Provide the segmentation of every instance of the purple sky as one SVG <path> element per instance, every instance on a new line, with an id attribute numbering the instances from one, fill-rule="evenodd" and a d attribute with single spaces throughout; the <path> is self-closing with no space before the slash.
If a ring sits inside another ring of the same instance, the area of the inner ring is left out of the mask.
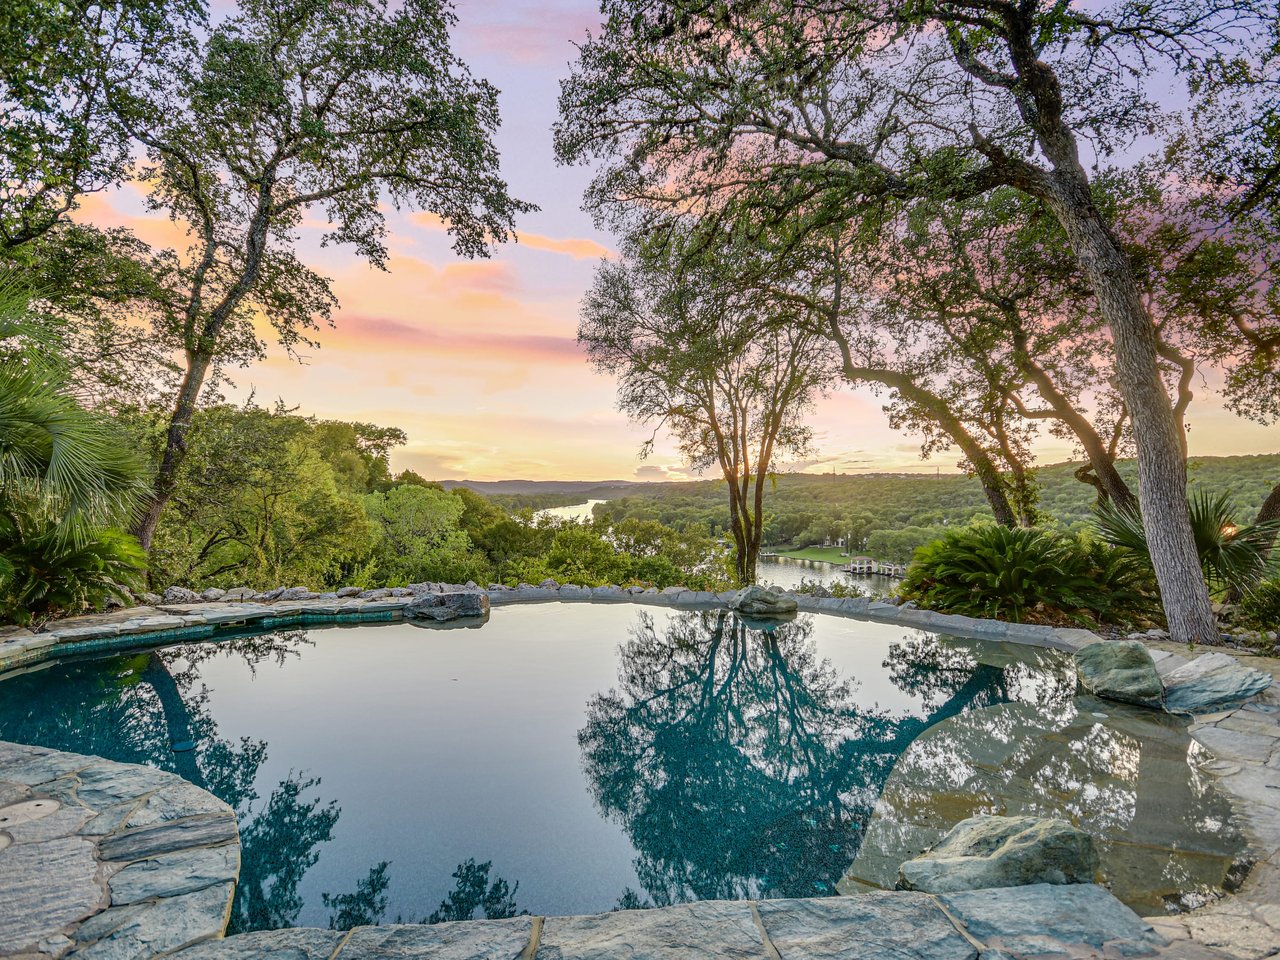
<path id="1" fill-rule="evenodd" d="M 397 468 L 410 467 L 431 478 L 642 479 L 685 476 L 679 458 L 664 440 L 644 463 L 636 455 L 649 431 L 629 424 L 613 407 L 614 383 L 591 372 L 575 342 L 578 299 L 590 283 L 594 264 L 613 247 L 612 238 L 597 231 L 579 205 L 591 171 L 555 166 L 551 137 L 560 80 L 574 55 L 572 43 L 598 22 L 596 0 L 459 0 L 455 47 L 475 72 L 500 88 L 503 125 L 498 137 L 503 169 L 514 194 L 542 208 L 519 222 L 522 243 L 499 248 L 488 261 L 459 261 L 436 222 L 421 215 L 391 214 L 391 273 L 372 271 L 346 250 L 318 248 L 319 223 L 303 228 L 302 255 L 309 264 L 332 278 L 341 303 L 336 330 L 321 334 L 321 347 L 301 366 L 274 350 L 269 361 L 236 374 L 236 396 L 254 390 L 260 403 L 283 399 L 318 417 L 368 420 L 405 429 L 411 442 L 394 456 Z M 922 465 L 916 440 L 890 430 L 874 395 L 846 389 L 823 399 L 812 420 L 817 432 L 815 460 L 784 468 L 820 471 L 953 470 L 957 456 L 944 454 Z M 1192 452 L 1207 454 L 1274 452 L 1274 431 L 1251 427 L 1205 400 L 1193 407 Z M 87 201 L 84 214 L 97 222 L 127 224 L 152 243 L 175 246 L 179 240 L 169 222 L 147 216 L 135 189 Z M 1052 438 L 1038 450 L 1045 463 L 1068 458 L 1068 446 Z"/>

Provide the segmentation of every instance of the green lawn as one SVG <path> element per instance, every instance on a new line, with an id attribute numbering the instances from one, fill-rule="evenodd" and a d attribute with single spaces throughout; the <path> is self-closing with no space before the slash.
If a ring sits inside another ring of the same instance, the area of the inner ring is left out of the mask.
<path id="1" fill-rule="evenodd" d="M 843 548 L 835 547 L 808 547 L 794 550 L 786 549 L 766 548 L 766 552 L 780 556 L 806 560 L 823 561 L 843 564 L 848 562 L 848 558 L 842 555 Z"/>

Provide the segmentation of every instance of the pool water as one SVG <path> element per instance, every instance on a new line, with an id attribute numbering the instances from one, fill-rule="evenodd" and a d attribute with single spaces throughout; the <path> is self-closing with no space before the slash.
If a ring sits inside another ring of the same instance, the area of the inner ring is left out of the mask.
<path id="1" fill-rule="evenodd" d="M 165 767 L 211 790 L 240 812 L 243 862 L 231 930 L 496 917 L 523 912 L 558 915 L 716 898 L 828 895 L 858 853 L 872 809 L 900 754 L 931 725 L 959 714 L 1015 701 L 1031 711 L 1058 709 L 1074 695 L 1074 679 L 1057 656 L 981 658 L 966 644 L 885 625 L 805 615 L 766 634 L 725 613 L 636 609 L 633 605 L 551 605 L 498 608 L 481 628 L 454 629 L 393 623 L 265 634 L 59 663 L 0 682 L 0 738 Z"/>

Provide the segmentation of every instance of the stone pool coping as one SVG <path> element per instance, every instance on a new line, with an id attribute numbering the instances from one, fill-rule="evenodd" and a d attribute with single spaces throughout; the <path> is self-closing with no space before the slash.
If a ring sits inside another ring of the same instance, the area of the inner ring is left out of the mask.
<path id="1" fill-rule="evenodd" d="M 896 892 L 811 900 L 710 902 L 589 917 L 540 917 L 422 926 L 365 927 L 346 933 L 303 928 L 222 938 L 240 862 L 234 815 L 224 804 L 179 777 L 155 769 L 0 742 L 0 804 L 10 815 L 14 804 L 53 803 L 58 809 L 10 828 L 0 819 L 0 955 L 129 960 L 178 955 L 185 960 L 232 960 L 266 955 L 301 960 L 392 958 L 551 960 L 633 958 L 876 958 L 884 956 L 997 960 L 1012 957 L 1159 956 L 1189 960 L 1229 957 L 1246 960 L 1280 956 L 1280 692 L 1274 687 L 1247 705 L 1190 720 L 1189 732 L 1214 758 L 1200 766 L 1231 801 L 1255 863 L 1240 889 L 1193 912 L 1141 921 L 1099 887 L 1027 887 L 934 897 Z M 0 635 L 0 677 L 69 656 L 291 627 L 398 620 L 413 597 L 398 598 L 236 603 L 163 604 L 56 622 L 39 631 L 9 630 Z M 931 612 L 862 598 L 816 598 L 797 594 L 800 611 L 885 623 L 961 637 L 1072 651 L 1100 638 L 1088 630 L 1007 623 Z M 568 586 L 488 590 L 491 605 L 543 602 L 629 602 L 685 609 L 723 609 L 735 593 Z M 1258 657 L 1249 661 L 1280 677 L 1280 662 Z M 36 926 L 44 934 L 29 944 L 15 941 Z"/>

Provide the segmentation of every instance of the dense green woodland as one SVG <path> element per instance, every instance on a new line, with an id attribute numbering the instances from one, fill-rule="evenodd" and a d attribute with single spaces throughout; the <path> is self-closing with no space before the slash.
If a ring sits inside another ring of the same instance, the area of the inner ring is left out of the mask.
<path id="1" fill-rule="evenodd" d="M 765 543 L 775 549 L 814 545 L 851 536 L 856 551 L 885 561 L 907 562 L 916 548 L 936 538 L 946 528 L 993 516 L 979 482 L 972 477 L 900 474 L 844 475 L 781 474 L 765 491 Z M 655 520 L 678 529 L 697 527 L 722 532 L 728 521 L 722 482 L 708 481 L 638 485 L 596 509 L 598 516 Z M 1241 521 L 1252 518 L 1280 476 L 1280 454 L 1252 456 L 1194 458 L 1190 463 L 1191 488 L 1228 493 Z M 1059 464 L 1038 469 L 1039 508 L 1044 520 L 1073 530 L 1089 526 L 1093 513 L 1095 489 L 1074 477 L 1075 465 Z M 1120 463 L 1120 473 L 1136 486 L 1136 468 L 1130 460 Z M 585 494 L 594 498 L 609 495 L 607 488 Z"/>

